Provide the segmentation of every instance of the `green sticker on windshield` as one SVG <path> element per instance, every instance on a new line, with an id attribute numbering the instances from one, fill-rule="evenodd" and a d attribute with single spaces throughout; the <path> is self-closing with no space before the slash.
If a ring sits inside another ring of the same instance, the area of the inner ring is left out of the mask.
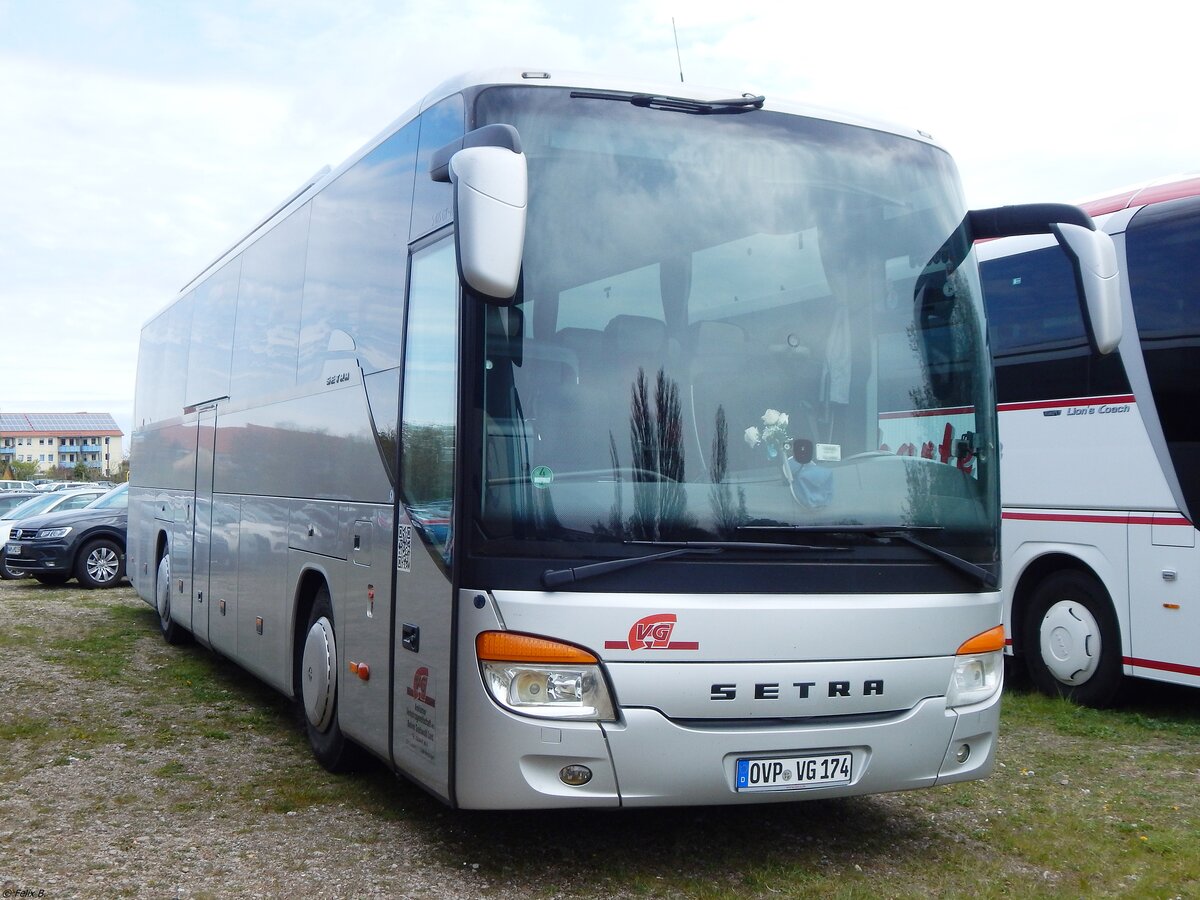
<path id="1" fill-rule="evenodd" d="M 553 472 L 548 466 L 537 466 L 532 471 L 531 476 L 531 480 L 534 486 L 543 489 L 549 487 L 554 477 Z"/>

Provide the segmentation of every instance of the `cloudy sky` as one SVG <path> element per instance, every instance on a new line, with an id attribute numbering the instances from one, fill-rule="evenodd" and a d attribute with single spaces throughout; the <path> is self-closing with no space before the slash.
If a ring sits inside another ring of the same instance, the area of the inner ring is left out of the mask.
<path id="1" fill-rule="evenodd" d="M 0 0 L 0 336 L 0 412 L 110 411 L 127 434 L 131 427 L 138 330 L 187 281 L 323 165 L 342 161 L 437 83 L 458 72 L 494 66 L 620 73 L 669 85 L 680 79 L 671 22 L 675 19 L 685 81 L 846 109 L 922 128 L 956 155 L 970 206 L 1034 201 L 1079 201 L 1149 179 L 1200 170 L 1200 117 L 1195 116 L 1194 30 L 1178 19 L 1178 4 L 1064 0 L 723 3 L 704 1 L 461 0 L 454 4 L 412 0 Z"/>

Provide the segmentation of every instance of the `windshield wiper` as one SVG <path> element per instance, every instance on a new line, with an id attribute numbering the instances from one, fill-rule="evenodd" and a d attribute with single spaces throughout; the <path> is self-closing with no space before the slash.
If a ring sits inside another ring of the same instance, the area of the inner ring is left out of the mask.
<path id="1" fill-rule="evenodd" d="M 804 534 L 862 534 L 877 538 L 894 538 L 917 548 L 938 559 L 950 567 L 974 579 L 988 587 L 997 587 L 1000 581 L 995 574 L 973 563 L 931 545 L 914 534 L 919 531 L 942 531 L 942 526 L 914 526 L 828 525 L 813 526 L 795 525 L 773 526 L 741 526 L 739 530 L 779 531 Z"/>
<path id="2" fill-rule="evenodd" d="M 639 547 L 667 547 L 671 549 L 645 555 L 610 560 L 562 569 L 546 569 L 542 575 L 542 583 L 547 589 L 577 582 L 608 573 L 654 561 L 686 555 L 714 555 L 730 550 L 757 550 L 762 551 L 799 550 L 845 550 L 849 548 L 832 548 L 793 544 L 784 542 L 699 541 L 683 542 L 625 541 L 623 545 Z"/>
<path id="3" fill-rule="evenodd" d="M 717 114 L 738 113 L 762 108 L 765 102 L 765 96 L 748 94 L 735 98 L 708 101 L 664 95 L 631 92 L 611 91 L 571 91 L 570 98 L 612 100 L 646 108 L 701 114 Z"/>

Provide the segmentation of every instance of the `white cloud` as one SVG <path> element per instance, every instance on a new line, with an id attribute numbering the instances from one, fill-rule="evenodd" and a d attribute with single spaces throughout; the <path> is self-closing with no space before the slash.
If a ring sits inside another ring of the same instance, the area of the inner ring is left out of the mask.
<path id="1" fill-rule="evenodd" d="M 38 370 L 39 380 L 5 396 L 131 405 L 136 329 L 183 284 L 324 163 L 337 164 L 443 79 L 461 71 L 505 65 L 618 73 L 671 86 L 679 77 L 671 20 L 674 16 L 687 83 L 722 86 L 870 114 L 928 130 L 957 156 L 972 204 L 1081 199 L 1127 183 L 1196 168 L 1200 124 L 1185 101 L 1193 84 L 1191 33 L 1162 0 L 1128 4 L 1011 0 L 1005 4 L 865 1 L 841 4 L 641 0 L 607 3 L 467 0 L 450 8 L 429 3 L 364 0 L 215 0 L 164 5 L 142 0 L 96 3 L 62 0 L 53 4 L 0 4 L 0 304 L 8 318 L 57 337 L 6 348 L 1 375 Z M 61 362 L 51 372 L 43 364 L 50 355 Z"/>

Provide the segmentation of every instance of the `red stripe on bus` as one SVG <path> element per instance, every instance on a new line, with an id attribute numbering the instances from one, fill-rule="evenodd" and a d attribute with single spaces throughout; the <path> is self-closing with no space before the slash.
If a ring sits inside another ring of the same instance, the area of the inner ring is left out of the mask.
<path id="1" fill-rule="evenodd" d="M 1137 399 L 1131 394 L 1100 397 L 1074 398 L 1054 400 L 1019 402 L 999 404 L 997 408 L 999 412 L 1012 411 L 1061 408 L 1079 406 L 1095 406 L 1119 403 L 1134 403 Z"/>
<path id="2" fill-rule="evenodd" d="M 976 409 L 972 406 L 967 407 L 947 408 L 923 410 L 892 411 L 879 413 L 879 419 L 890 419 L 932 417 L 966 414 L 973 414 Z"/>
<path id="3" fill-rule="evenodd" d="M 1164 184 L 1153 184 L 1138 188 L 1133 188 L 1117 194 L 1080 204 L 1083 209 L 1091 216 L 1098 216 L 1124 209 L 1193 196 L 1200 194 L 1200 178 L 1193 177 L 1169 182 Z"/>
<path id="4" fill-rule="evenodd" d="M 1109 524 L 1184 526 L 1191 527 L 1193 523 L 1185 517 L 1157 518 L 1151 516 L 1131 514 L 1082 514 L 1048 513 L 1002 512 L 1002 518 L 1008 520 Z"/>
<path id="5" fill-rule="evenodd" d="M 1200 667 L 1131 657 L 1126 657 L 1122 660 L 1126 665 L 1194 676 L 1200 676 Z"/>

